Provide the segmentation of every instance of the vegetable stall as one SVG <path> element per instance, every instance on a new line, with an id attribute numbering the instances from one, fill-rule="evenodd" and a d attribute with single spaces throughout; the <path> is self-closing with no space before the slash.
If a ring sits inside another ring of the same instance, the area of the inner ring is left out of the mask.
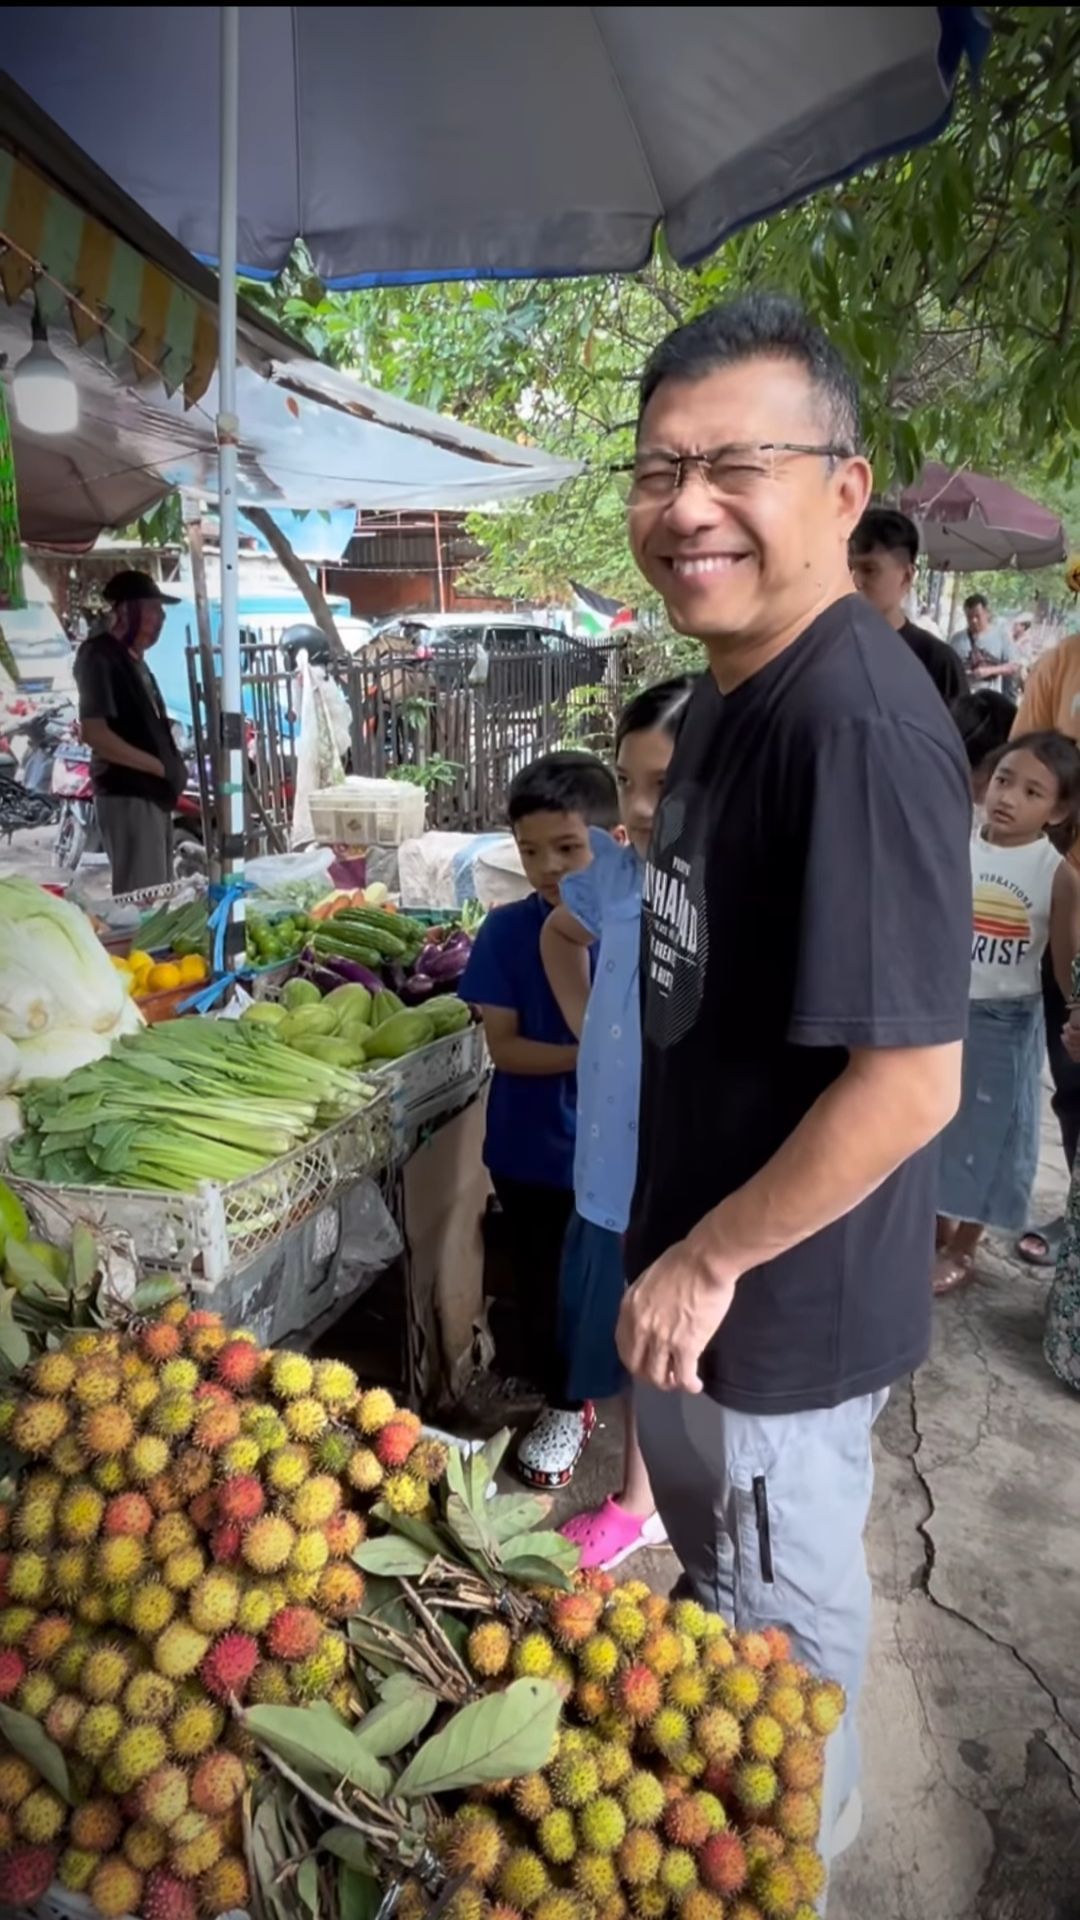
<path id="1" fill-rule="evenodd" d="M 171 1271 L 216 1309 L 243 1313 L 263 1338 L 315 1337 L 391 1266 L 398 1273 L 399 1371 L 411 1395 L 438 1391 L 468 1345 L 480 1298 L 479 1219 L 487 1196 L 479 1149 L 486 1064 L 481 1031 L 456 991 L 471 941 L 458 916 L 415 918 L 394 908 L 383 888 L 251 898 L 244 972 L 225 974 L 207 900 L 167 901 L 145 913 L 118 950 L 108 927 L 109 953 L 80 908 L 20 879 L 0 882 L 0 1123 L 6 1138 L 6 1172 L 43 1230 L 64 1242 L 79 1219 L 128 1238 L 137 1256 L 159 1271 Z M 435 1301 L 449 1245 L 462 1246 L 470 1236 L 446 1231 L 447 1218 L 472 1207 L 475 1221 L 465 1277 L 454 1279 L 449 1309 Z"/>

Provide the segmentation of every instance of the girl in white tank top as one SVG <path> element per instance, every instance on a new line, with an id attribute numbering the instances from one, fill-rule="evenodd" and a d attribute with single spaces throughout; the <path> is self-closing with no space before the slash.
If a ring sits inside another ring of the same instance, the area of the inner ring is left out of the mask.
<path id="1" fill-rule="evenodd" d="M 1080 875 L 1062 856 L 1076 834 L 1080 802 L 1080 751 L 1063 735 L 1051 732 L 1022 735 L 1000 751 L 990 777 L 982 820 L 977 825 L 971 843 L 973 906 L 971 1003 L 960 1109 L 943 1137 L 935 1292 L 948 1293 L 972 1277 L 976 1250 L 985 1227 L 1009 1230 L 1024 1226 L 1037 1161 L 1040 1069 L 1044 1044 L 1040 976 L 1047 947 L 1065 998 L 1070 999 L 1072 962 L 1080 951 Z"/>

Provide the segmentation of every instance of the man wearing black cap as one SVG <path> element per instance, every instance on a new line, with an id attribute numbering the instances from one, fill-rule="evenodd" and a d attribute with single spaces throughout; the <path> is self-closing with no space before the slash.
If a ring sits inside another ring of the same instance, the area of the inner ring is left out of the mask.
<path id="1" fill-rule="evenodd" d="M 175 597 L 164 595 L 149 574 L 131 570 L 115 574 L 103 591 L 111 610 L 106 626 L 88 637 L 79 647 L 74 662 L 82 740 L 91 748 L 91 774 L 100 833 L 111 863 L 114 896 L 156 887 L 171 880 L 172 810 L 186 783 L 186 768 L 174 740 L 161 693 L 145 661 L 145 653 L 158 641 L 164 622 L 164 605 L 177 603 Z"/>

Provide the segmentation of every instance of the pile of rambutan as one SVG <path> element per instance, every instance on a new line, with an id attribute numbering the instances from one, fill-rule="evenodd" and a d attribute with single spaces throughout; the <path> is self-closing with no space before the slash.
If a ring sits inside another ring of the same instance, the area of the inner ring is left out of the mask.
<path id="1" fill-rule="evenodd" d="M 665 1920 L 814 1920 L 827 1875 L 817 1848 L 826 1741 L 846 1710 L 842 1687 L 816 1678 L 793 1658 L 788 1636 L 780 1629 L 738 1634 L 694 1601 L 663 1599 L 639 1581 L 616 1586 L 609 1575 L 581 1578 L 574 1591 L 547 1597 L 544 1620 L 516 1637 L 496 1618 L 474 1626 L 466 1649 L 474 1673 L 494 1688 L 526 1675 L 553 1679 L 563 1690 L 567 1704 L 555 1754 L 544 1771 L 474 1793 L 449 1818 L 438 1841 L 443 1865 L 458 1883 L 448 1905 L 449 1920 Z M 417 1880 L 407 1882 L 397 1920 L 422 1920 L 430 1898 Z"/>
<path id="2" fill-rule="evenodd" d="M 13 1501 L 0 1509 L 0 1701 L 40 1722 L 64 1756 L 75 1804 L 71 1806 L 0 1738 L 0 1887 L 5 1905 L 29 1906 L 56 1880 L 110 1919 L 194 1920 L 247 1906 L 249 1891 L 240 1805 L 259 1758 L 232 1711 L 244 1703 L 299 1704 L 323 1699 L 348 1716 L 351 1692 L 344 1623 L 363 1601 L 364 1579 L 352 1558 L 376 1499 L 402 1515 L 424 1516 L 446 1465 L 446 1452 L 384 1388 L 361 1389 L 347 1364 L 288 1351 L 264 1351 L 217 1315 L 174 1302 L 156 1319 L 124 1330 L 78 1331 L 33 1361 L 17 1394 L 0 1402 L 0 1435 L 26 1458 Z"/>

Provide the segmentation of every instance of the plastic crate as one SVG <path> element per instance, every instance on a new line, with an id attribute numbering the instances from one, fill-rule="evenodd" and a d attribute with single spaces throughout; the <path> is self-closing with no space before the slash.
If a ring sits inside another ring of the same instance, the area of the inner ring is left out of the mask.
<path id="1" fill-rule="evenodd" d="M 423 789 L 408 782 L 351 777 L 341 787 L 314 792 L 310 799 L 312 827 L 316 839 L 330 845 L 351 847 L 394 846 L 423 834 L 426 802 Z"/>
<path id="2" fill-rule="evenodd" d="M 482 1026 L 473 1026 L 435 1041 L 399 1059 L 378 1064 L 370 1061 L 364 1071 L 389 1086 L 395 1139 L 400 1149 L 429 1121 L 461 1109 L 479 1090 L 489 1066 Z"/>
<path id="3" fill-rule="evenodd" d="M 193 1193 L 165 1193 L 132 1189 L 51 1186 L 7 1175 L 10 1187 L 20 1195 L 42 1237 L 66 1245 L 76 1220 L 127 1235 L 144 1267 L 177 1273 L 194 1289 L 209 1289 L 249 1263 L 293 1226 L 323 1205 L 347 1182 L 378 1170 L 391 1162 L 396 1145 L 390 1088 L 367 1075 L 363 1082 L 373 1095 L 366 1106 L 251 1175 L 226 1184 L 205 1182 Z"/>

